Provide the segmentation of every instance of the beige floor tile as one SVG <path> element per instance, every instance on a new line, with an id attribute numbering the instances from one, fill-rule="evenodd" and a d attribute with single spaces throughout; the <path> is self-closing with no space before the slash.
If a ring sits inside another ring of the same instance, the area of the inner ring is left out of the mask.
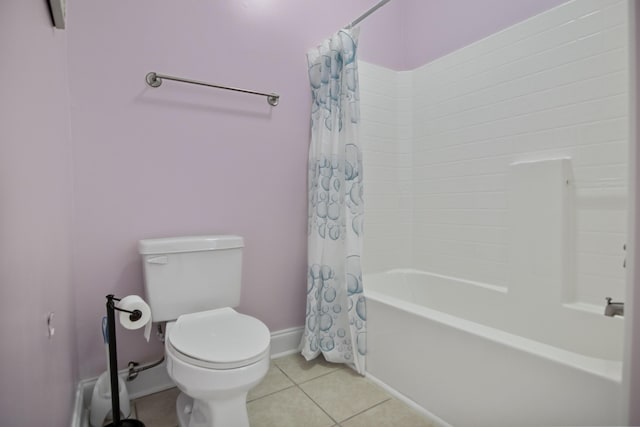
<path id="1" fill-rule="evenodd" d="M 322 356 L 319 356 L 315 359 L 308 362 L 301 354 L 295 354 L 279 358 L 274 360 L 275 364 L 292 380 L 298 384 L 302 383 L 342 368 L 343 365 L 326 362 Z"/>
<path id="2" fill-rule="evenodd" d="M 316 403 L 338 422 L 346 419 L 390 398 L 390 396 L 381 389 L 350 369 L 342 369 L 305 383 L 300 386 Z"/>
<path id="3" fill-rule="evenodd" d="M 295 385 L 272 361 L 269 370 L 267 374 L 260 384 L 250 390 L 247 397 L 247 401 L 251 401 L 256 399 Z"/>
<path id="4" fill-rule="evenodd" d="M 433 424 L 423 417 L 417 412 L 403 403 L 395 399 L 391 399 L 341 423 L 341 427 L 433 427 Z"/>
<path id="5" fill-rule="evenodd" d="M 247 405 L 251 427 L 329 427 L 334 425 L 334 421 L 332 420 L 297 387 L 292 387 L 259 399 L 251 401 Z"/>
<path id="6" fill-rule="evenodd" d="M 176 427 L 178 424 L 176 412 L 176 401 L 177 397 L 180 392 L 176 387 L 168 390 L 139 398 L 134 401 L 138 419 L 144 423 L 149 427 Z"/>

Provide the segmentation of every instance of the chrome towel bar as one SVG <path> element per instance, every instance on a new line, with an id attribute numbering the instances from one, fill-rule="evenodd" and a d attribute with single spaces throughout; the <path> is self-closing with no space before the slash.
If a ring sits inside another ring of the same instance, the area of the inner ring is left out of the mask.
<path id="1" fill-rule="evenodd" d="M 217 85 L 199 81 L 181 78 L 165 75 L 154 72 L 149 72 L 146 76 L 146 81 L 149 86 L 156 88 L 162 84 L 163 79 L 204 86 L 216 88 L 257 95 L 264 96 L 267 98 L 267 102 L 272 106 L 277 106 L 279 102 L 279 95 L 275 93 L 267 93 L 220 85 Z"/>

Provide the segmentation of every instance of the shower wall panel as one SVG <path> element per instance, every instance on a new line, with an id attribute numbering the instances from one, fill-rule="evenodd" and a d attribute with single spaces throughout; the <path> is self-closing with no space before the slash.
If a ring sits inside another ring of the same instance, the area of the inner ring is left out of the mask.
<path id="1" fill-rule="evenodd" d="M 573 0 L 411 71 L 397 72 L 361 62 L 362 135 L 365 165 L 365 193 L 367 206 L 364 268 L 367 273 L 402 267 L 508 288 L 510 280 L 509 255 L 509 165 L 513 163 L 570 157 L 575 214 L 569 221 L 573 270 L 564 291 L 565 301 L 587 310 L 601 310 L 605 297 L 624 298 L 624 247 L 626 236 L 629 108 L 627 0 Z"/>
<path id="2" fill-rule="evenodd" d="M 627 2 L 623 0 L 594 0 L 569 2 L 486 38 L 413 71 L 413 156 L 414 228 L 413 251 L 415 268 L 444 275 L 509 287 L 508 218 L 508 168 L 511 163 L 571 157 L 576 213 L 571 225 L 574 229 L 575 270 L 569 293 L 571 302 L 603 305 L 605 296 L 624 297 L 623 246 L 625 242 L 628 134 L 628 79 Z"/>
<path id="3" fill-rule="evenodd" d="M 413 212 L 411 143 L 412 138 L 411 73 L 395 71 L 360 61 L 361 133 L 364 167 L 365 203 L 366 209 L 363 266 L 365 272 L 375 272 L 397 267 L 410 267 L 412 262 L 412 216 Z"/>

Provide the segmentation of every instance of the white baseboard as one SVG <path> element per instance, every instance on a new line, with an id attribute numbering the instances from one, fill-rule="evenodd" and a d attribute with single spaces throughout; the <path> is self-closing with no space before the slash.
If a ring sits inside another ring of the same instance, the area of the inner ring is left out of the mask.
<path id="1" fill-rule="evenodd" d="M 388 385 L 374 376 L 367 372 L 365 377 L 386 391 L 391 395 L 419 413 L 429 420 L 434 427 L 453 427 L 442 419 L 421 406 L 409 398 Z"/>
<path id="2" fill-rule="evenodd" d="M 304 330 L 304 327 L 295 327 L 273 332 L 271 335 L 271 358 L 273 359 L 298 352 Z"/>
<path id="3" fill-rule="evenodd" d="M 84 394 L 84 388 L 81 383 L 83 382 L 80 381 L 76 389 L 73 411 L 70 426 L 73 427 L 82 427 L 82 419 L 84 402 L 85 400 L 83 396 Z"/>
<path id="4" fill-rule="evenodd" d="M 176 386 L 168 375 L 164 361 L 162 364 L 139 373 L 138 377 L 134 380 L 126 383 L 130 399 L 134 399 L 168 389 Z M 303 327 L 295 327 L 271 333 L 271 358 L 275 358 L 280 357 L 297 352 L 299 347 L 304 329 Z M 74 409 L 71 422 L 71 427 L 86 427 L 83 423 L 86 418 L 85 414 L 91 401 L 91 397 L 93 389 L 98 377 L 84 379 L 79 381 L 76 391 Z M 119 370 L 119 376 L 126 380 L 128 373 L 128 369 Z"/>

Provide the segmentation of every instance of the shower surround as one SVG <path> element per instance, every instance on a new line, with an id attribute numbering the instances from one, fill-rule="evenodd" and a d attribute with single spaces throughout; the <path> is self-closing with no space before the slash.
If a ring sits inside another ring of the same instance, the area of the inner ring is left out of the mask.
<path id="1" fill-rule="evenodd" d="M 628 2 L 621 0 L 570 1 L 416 69 L 400 73 L 362 62 L 360 66 L 362 133 L 367 207 L 363 261 L 370 322 L 368 371 L 447 422 L 457 425 L 473 425 L 448 405 L 432 397 L 444 388 L 449 402 L 456 400 L 456 392 L 475 392 L 476 406 L 486 408 L 485 420 L 476 418 L 474 425 L 501 425 L 491 389 L 500 385 L 475 380 L 466 368 L 485 350 L 500 360 L 512 359 L 523 363 L 496 371 L 498 365 L 475 366 L 490 377 L 528 369 L 555 377 L 577 404 L 544 406 L 552 400 L 539 393 L 537 403 L 520 401 L 512 392 L 513 409 L 527 404 L 556 418 L 527 418 L 527 423 L 570 422 L 588 423 L 619 422 L 618 394 L 620 387 L 623 320 L 602 316 L 606 296 L 619 300 L 625 299 L 624 245 L 626 241 L 629 105 Z M 404 318 L 408 323 L 393 330 L 409 330 L 421 321 L 406 316 L 415 313 L 430 320 L 419 340 L 400 334 L 401 338 L 418 344 L 397 350 L 381 325 Z M 510 387 L 526 389 L 530 378 L 515 376 Z M 594 395 L 579 390 L 601 383 Z M 504 425 L 517 420 L 517 411 L 504 419 Z M 519 357 L 512 357 L 510 343 L 518 347 Z M 437 379 L 434 372 L 448 372 L 446 378 Z M 414 390 L 405 378 L 421 385 Z M 453 345 L 462 338 L 465 345 Z"/>

